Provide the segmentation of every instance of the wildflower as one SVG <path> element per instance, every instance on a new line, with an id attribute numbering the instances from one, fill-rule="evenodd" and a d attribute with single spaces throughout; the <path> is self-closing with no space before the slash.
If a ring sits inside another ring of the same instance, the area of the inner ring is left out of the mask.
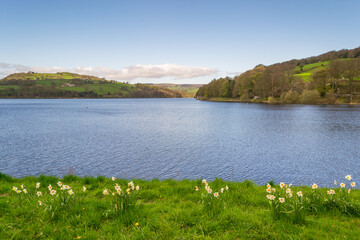
<path id="1" fill-rule="evenodd" d="M 60 188 L 62 186 L 62 182 L 59 181 L 57 184 Z"/>
<path id="2" fill-rule="evenodd" d="M 122 190 L 120 189 L 118 189 L 117 192 L 119 195 L 121 194 Z"/>
<path id="3" fill-rule="evenodd" d="M 280 182 L 280 187 L 282 190 L 285 186 L 286 185 L 282 182 Z"/>
<path id="4" fill-rule="evenodd" d="M 61 190 L 65 190 L 65 185 L 62 185 L 60 189 Z"/>
<path id="5" fill-rule="evenodd" d="M 129 196 L 130 193 L 130 188 L 127 188 L 126 191 Z"/>
<path id="6" fill-rule="evenodd" d="M 115 194 L 113 191 L 112 195 L 114 196 Z"/>
<path id="7" fill-rule="evenodd" d="M 292 183 L 290 183 L 289 186 L 290 188 L 292 185 Z"/>
<path id="8" fill-rule="evenodd" d="M 267 187 L 267 188 L 271 188 L 272 187 L 268 182 Z"/>
<path id="9" fill-rule="evenodd" d="M 212 189 L 209 188 L 207 191 L 210 195 L 212 193 Z"/>
<path id="10" fill-rule="evenodd" d="M 348 194 L 350 194 L 351 190 L 350 188 L 348 191 Z"/>
<path id="11" fill-rule="evenodd" d="M 272 190 L 271 188 L 267 188 L 266 190 L 269 194 L 270 192 L 271 194 Z"/>
<path id="12" fill-rule="evenodd" d="M 135 223 L 136 226 L 140 226 L 139 225 L 138 221 L 137 223 Z"/>
<path id="13" fill-rule="evenodd" d="M 286 192 L 288 194 L 292 193 L 292 191 L 289 187 L 288 189 L 287 187 Z"/>
<path id="14" fill-rule="evenodd" d="M 218 191 L 217 193 L 216 191 L 214 194 L 214 197 L 218 197 L 219 195 Z"/>
<path id="15" fill-rule="evenodd" d="M 355 187 L 355 182 L 351 182 L 351 187 Z"/>
<path id="16" fill-rule="evenodd" d="M 128 186 L 134 186 L 134 185 L 133 181 L 132 181 L 128 183 Z"/>
<path id="17" fill-rule="evenodd" d="M 133 191 L 135 188 L 134 184 L 131 188 Z"/>
<path id="18" fill-rule="evenodd" d="M 331 189 L 330 190 L 331 194 L 335 194 L 335 191 Z"/>
<path id="19" fill-rule="evenodd" d="M 104 189 L 103 192 L 104 195 L 108 195 L 109 193 L 107 189 Z"/>
<path id="20" fill-rule="evenodd" d="M 55 195 L 56 194 L 56 190 L 51 190 L 50 193 L 51 195 Z"/>
<path id="21" fill-rule="evenodd" d="M 205 184 L 206 183 L 206 179 L 203 179 L 202 182 L 203 183 Z"/>
<path id="22" fill-rule="evenodd" d="M 86 191 L 86 187 L 84 185 L 82 191 L 85 192 Z"/>
<path id="23" fill-rule="evenodd" d="M 50 185 L 49 184 L 48 188 L 51 192 L 52 189 L 52 186 Z"/>
<path id="24" fill-rule="evenodd" d="M 207 190 L 211 189 L 210 188 L 210 186 L 208 185 L 204 188 Z"/>
<path id="25" fill-rule="evenodd" d="M 346 184 L 342 183 L 339 185 L 343 188 L 346 186 L 344 185 Z"/>
<path id="26" fill-rule="evenodd" d="M 284 203 L 285 202 L 285 198 L 279 198 L 280 203 Z"/>
<path id="27" fill-rule="evenodd" d="M 138 184 L 135 189 L 137 190 L 135 191 L 139 191 L 140 188 Z"/>
<path id="28" fill-rule="evenodd" d="M 119 185 L 116 185 L 115 188 L 115 190 L 117 190 L 121 188 Z"/>
<path id="29" fill-rule="evenodd" d="M 40 183 L 38 183 L 40 182 L 36 183 L 36 189 L 40 188 Z"/>
<path id="30" fill-rule="evenodd" d="M 224 188 L 221 188 L 220 191 L 220 193 L 223 193 L 224 192 Z"/>
<path id="31" fill-rule="evenodd" d="M 38 201 L 39 205 L 41 206 L 42 205 L 42 201 Z"/>
<path id="32" fill-rule="evenodd" d="M 330 196 L 331 192 L 330 189 L 329 191 L 328 189 L 327 194 L 329 194 Z"/>
<path id="33" fill-rule="evenodd" d="M 38 191 L 37 194 L 37 196 L 41 196 L 42 194 L 42 192 Z"/>
<path id="34" fill-rule="evenodd" d="M 113 182 L 114 181 L 117 179 L 114 177 L 111 178 Z"/>
<path id="35" fill-rule="evenodd" d="M 196 185 L 195 187 L 195 191 L 198 191 L 199 189 Z"/>
<path id="36" fill-rule="evenodd" d="M 230 188 L 227 186 L 224 188 L 227 190 Z"/>
<path id="37" fill-rule="evenodd" d="M 304 194 L 300 191 L 296 193 L 298 194 L 297 195 L 298 197 L 302 197 L 303 195 Z"/>
<path id="38" fill-rule="evenodd" d="M 18 189 L 17 187 L 13 186 L 12 190 L 16 192 Z"/>
<path id="39" fill-rule="evenodd" d="M 71 190 L 68 191 L 69 195 L 73 195 L 74 194 L 73 190 L 69 189 Z"/>
<path id="40" fill-rule="evenodd" d="M 23 189 L 23 191 L 26 195 L 28 193 L 26 189 Z"/>
<path id="41" fill-rule="evenodd" d="M 24 189 L 24 185 L 21 185 L 21 189 Z"/>
<path id="42" fill-rule="evenodd" d="M 318 186 L 315 182 L 312 186 L 312 189 L 314 189 L 318 188 Z"/>
<path id="43" fill-rule="evenodd" d="M 275 196 L 274 195 L 270 195 L 269 198 L 269 200 L 275 200 Z"/>
<path id="44" fill-rule="evenodd" d="M 270 199 L 270 196 L 272 195 L 267 195 L 266 198 Z"/>
<path id="45" fill-rule="evenodd" d="M 21 190 L 17 190 L 16 192 L 17 194 L 21 193 Z"/>
<path id="46" fill-rule="evenodd" d="M 81 239 L 81 236 L 78 236 L 77 239 Z"/>
<path id="47" fill-rule="evenodd" d="M 288 196 L 287 194 L 288 198 L 289 198 L 293 197 L 292 192 L 290 192 L 289 194 L 288 192 Z"/>
<path id="48" fill-rule="evenodd" d="M 276 192 L 276 189 L 274 188 L 272 188 L 272 192 Z"/>
<path id="49" fill-rule="evenodd" d="M 346 179 L 350 181 L 352 179 L 351 175 L 349 175 L 345 176 Z"/>
<path id="50" fill-rule="evenodd" d="M 334 179 L 334 184 L 337 185 L 337 181 L 335 180 Z"/>
<path id="51" fill-rule="evenodd" d="M 64 189 L 67 189 L 65 190 L 70 189 L 70 186 L 68 185 L 64 185 Z"/>

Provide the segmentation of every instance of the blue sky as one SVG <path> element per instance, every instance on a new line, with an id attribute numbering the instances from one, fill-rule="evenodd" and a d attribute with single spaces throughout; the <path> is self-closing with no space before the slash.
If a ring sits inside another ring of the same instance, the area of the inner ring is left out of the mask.
<path id="1" fill-rule="evenodd" d="M 64 0 L 59 1 L 37 0 L 0 0 L 0 78 L 11 72 L 31 70 L 42 72 L 71 71 L 98 75 L 113 79 L 134 83 L 139 82 L 206 83 L 217 77 L 236 74 L 252 68 L 259 63 L 270 64 L 287 60 L 312 56 L 333 50 L 348 49 L 360 46 L 360 1 L 351 0 L 303 1 L 275 0 L 253 1 L 203 1 L 199 0 L 161 1 Z"/>

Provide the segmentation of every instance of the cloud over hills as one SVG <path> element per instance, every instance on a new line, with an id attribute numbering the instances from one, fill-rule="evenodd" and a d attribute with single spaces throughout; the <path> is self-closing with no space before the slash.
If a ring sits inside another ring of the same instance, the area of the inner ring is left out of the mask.
<path id="1" fill-rule="evenodd" d="M 43 67 L 27 66 L 19 64 L 12 64 L 0 62 L 0 77 L 4 77 L 12 73 L 33 71 L 34 72 L 48 73 L 63 72 L 71 72 L 81 74 L 92 75 L 112 80 L 129 81 L 139 78 L 156 79 L 166 77 L 170 77 L 176 79 L 186 79 L 210 75 L 217 73 L 218 69 L 203 67 L 186 66 L 174 64 L 144 65 L 134 65 L 120 69 L 120 70 L 103 67 L 82 67 L 68 68 L 55 66 L 51 67 Z"/>

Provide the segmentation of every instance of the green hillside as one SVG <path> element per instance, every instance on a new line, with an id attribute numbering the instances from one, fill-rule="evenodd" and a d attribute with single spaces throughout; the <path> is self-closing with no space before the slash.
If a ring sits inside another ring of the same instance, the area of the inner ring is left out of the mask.
<path id="1" fill-rule="evenodd" d="M 198 90 L 202 85 L 203 84 L 154 84 L 154 85 L 170 89 L 182 92 L 183 97 L 189 98 L 193 98 Z"/>
<path id="2" fill-rule="evenodd" d="M 39 73 L 30 72 L 26 73 L 17 73 L 9 75 L 0 81 L 0 97 L 3 98 L 167 98 L 182 97 L 182 93 L 178 91 L 158 86 L 142 84 L 128 84 L 87 75 L 83 75 L 65 72 L 57 73 Z"/>
<path id="3" fill-rule="evenodd" d="M 253 69 L 247 71 L 233 78 L 228 77 L 215 79 L 208 84 L 200 87 L 196 94 L 196 98 L 201 100 L 251 102 L 266 103 L 276 103 L 329 104 L 341 104 L 345 103 L 360 104 L 360 47 L 350 50 L 345 49 L 338 51 L 333 51 L 317 56 L 301 59 L 295 59 L 288 61 L 267 66 L 260 64 Z"/>

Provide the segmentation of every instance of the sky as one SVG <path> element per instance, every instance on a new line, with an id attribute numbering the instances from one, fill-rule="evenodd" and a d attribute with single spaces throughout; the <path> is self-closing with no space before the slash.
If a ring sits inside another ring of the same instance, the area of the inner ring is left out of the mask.
<path id="1" fill-rule="evenodd" d="M 267 65 L 292 59 L 298 59 L 318 55 L 332 50 L 349 49 L 360 46 L 360 0 L 306 0 L 300 1 L 278 0 L 219 1 L 203 0 L 160 1 L 154 0 L 117 0 L 0 0 L 0 78 L 15 72 L 33 71 L 40 72 L 56 72 L 67 71 L 99 76 L 118 81 L 134 83 L 160 83 L 205 84 L 216 78 L 228 76 L 232 77 L 261 63 Z"/>

